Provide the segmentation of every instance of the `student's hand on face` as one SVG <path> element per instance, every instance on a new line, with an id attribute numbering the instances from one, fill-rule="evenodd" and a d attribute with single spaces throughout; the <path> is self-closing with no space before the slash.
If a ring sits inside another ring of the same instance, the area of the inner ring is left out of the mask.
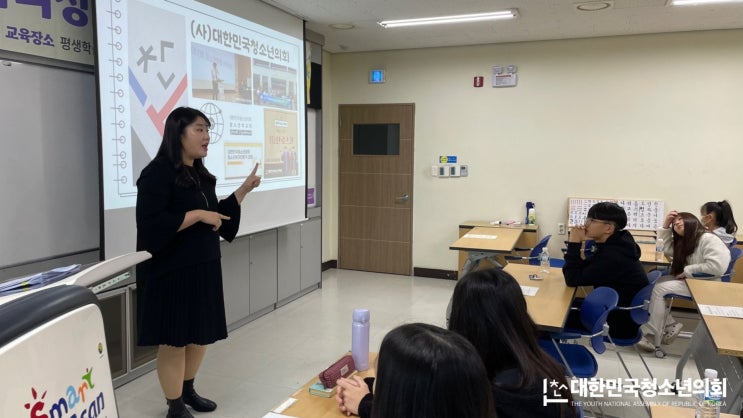
<path id="1" fill-rule="evenodd" d="M 361 377 L 357 376 L 353 376 L 350 378 L 344 378 L 338 379 L 337 383 L 338 387 L 336 396 L 336 400 L 339 404 L 339 409 L 347 415 L 358 414 L 358 409 L 360 402 L 366 394 L 370 393 L 367 385 Z"/>
<path id="2" fill-rule="evenodd" d="M 581 225 L 579 226 L 575 226 L 571 229 L 569 238 L 569 242 L 575 242 L 579 243 L 584 241 L 586 237 L 586 235 L 585 226 Z"/>
<path id="3" fill-rule="evenodd" d="M 670 227 L 673 223 L 674 219 L 678 216 L 678 212 L 675 210 L 671 210 L 666 216 L 663 226 L 665 228 L 670 228 Z"/>

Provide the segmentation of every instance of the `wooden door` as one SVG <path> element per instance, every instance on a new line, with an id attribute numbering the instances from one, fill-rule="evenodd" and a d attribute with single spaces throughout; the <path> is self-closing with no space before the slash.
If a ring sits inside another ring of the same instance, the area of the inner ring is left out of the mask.
<path id="1" fill-rule="evenodd" d="M 414 104 L 373 104 L 369 105 L 339 105 L 339 268 L 407 275 L 412 275 L 412 229 Z M 385 129 L 395 131 L 395 124 L 399 130 L 399 143 L 391 133 L 384 137 L 378 134 Z"/>

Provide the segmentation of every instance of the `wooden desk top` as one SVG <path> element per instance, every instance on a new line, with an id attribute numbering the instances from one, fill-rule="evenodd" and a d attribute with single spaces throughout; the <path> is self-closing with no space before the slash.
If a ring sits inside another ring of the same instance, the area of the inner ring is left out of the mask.
<path id="1" fill-rule="evenodd" d="M 515 245 L 522 233 L 522 229 L 516 228 L 500 228 L 476 227 L 453 243 L 449 248 L 452 250 L 477 251 L 507 253 L 511 253 Z"/>
<path id="2" fill-rule="evenodd" d="M 459 226 L 459 228 L 489 227 L 494 228 L 509 228 L 520 229 L 530 231 L 535 231 L 538 229 L 538 225 L 532 224 L 520 224 L 516 225 L 496 224 L 491 224 L 490 221 L 477 221 L 470 220 L 462 222 Z"/>
<path id="3" fill-rule="evenodd" d="M 651 405 L 650 408 L 652 418 L 694 418 L 695 414 L 695 410 L 691 408 L 687 408 L 675 406 L 657 405 Z M 719 418 L 738 418 L 738 416 L 736 415 L 721 413 Z"/>
<path id="4" fill-rule="evenodd" d="M 658 262 L 655 258 L 655 244 L 641 243 L 637 243 L 641 250 L 641 255 L 640 259 L 641 263 L 647 264 L 664 265 L 669 265 L 671 264 L 667 257 L 663 254 L 663 260 Z"/>
<path id="5" fill-rule="evenodd" d="M 743 307 L 743 283 L 728 283 L 716 281 L 693 279 L 687 279 L 687 284 L 696 304 Z M 719 354 L 743 357 L 743 319 L 701 315 L 707 327 Z"/>
<path id="6" fill-rule="evenodd" d="M 345 414 L 340 411 L 334 396 L 330 398 L 325 398 L 309 394 L 309 387 L 318 381 L 318 377 L 314 376 L 301 388 L 290 396 L 298 400 L 280 414 L 297 417 L 328 418 L 348 418 Z M 359 373 L 358 375 L 363 377 L 374 376 L 374 366 L 376 362 L 377 353 L 370 353 L 370 369 Z"/>
<path id="7" fill-rule="evenodd" d="M 566 286 L 561 268 L 550 268 L 551 272 L 547 277 L 541 280 L 530 280 L 528 276 L 537 272 L 540 267 L 531 265 L 510 263 L 503 269 L 510 274 L 523 286 L 539 287 L 539 290 L 535 296 L 525 296 L 528 312 L 540 330 L 556 332 L 561 331 L 564 325 L 577 288 Z"/>

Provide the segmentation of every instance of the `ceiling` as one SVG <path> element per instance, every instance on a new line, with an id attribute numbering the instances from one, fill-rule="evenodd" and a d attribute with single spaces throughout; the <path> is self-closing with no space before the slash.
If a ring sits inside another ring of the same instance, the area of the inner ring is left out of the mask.
<path id="1" fill-rule="evenodd" d="M 677 7 L 666 6 L 666 0 L 615 0 L 582 2 L 569 0 L 260 0 L 307 21 L 307 28 L 325 36 L 324 50 L 335 53 L 388 50 L 577 38 L 687 31 L 743 28 L 743 3 Z M 519 18 L 509 21 L 498 21 L 385 29 L 376 23 L 381 20 L 387 20 L 484 12 L 518 8 Z M 609 5 L 605 10 L 587 12 L 576 10 L 579 3 L 591 3 L 587 7 Z M 330 24 L 353 24 L 353 29 L 343 30 L 331 28 Z"/>

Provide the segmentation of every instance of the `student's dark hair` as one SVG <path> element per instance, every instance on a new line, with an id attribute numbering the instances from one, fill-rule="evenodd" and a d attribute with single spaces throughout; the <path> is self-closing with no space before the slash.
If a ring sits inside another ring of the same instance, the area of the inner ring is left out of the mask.
<path id="1" fill-rule="evenodd" d="M 382 341 L 377 361 L 376 382 L 371 418 L 495 418 L 491 388 L 482 361 L 473 346 L 458 334 L 432 325 L 414 323 L 400 326 L 389 332 Z"/>
<path id="2" fill-rule="evenodd" d="M 489 377 L 492 381 L 500 372 L 515 368 L 521 372 L 522 379 L 513 389 L 526 389 L 546 378 L 565 384 L 565 390 L 561 391 L 561 399 L 568 399 L 568 405 L 572 405 L 573 400 L 563 368 L 550 356 L 540 348 L 537 342 L 537 328 L 527 311 L 527 305 L 518 282 L 508 273 L 500 269 L 491 269 L 471 272 L 460 279 L 454 289 L 449 329 L 462 335 L 474 345 L 484 362 Z"/>
<path id="3" fill-rule="evenodd" d="M 680 212 L 677 216 L 683 218 L 684 228 L 684 236 L 679 235 L 672 227 L 673 245 L 673 259 L 670 272 L 675 275 L 680 274 L 687 264 L 687 259 L 695 250 L 698 243 L 699 239 L 706 231 L 700 220 L 692 214 L 687 212 Z"/>
<path id="4" fill-rule="evenodd" d="M 724 227 L 726 232 L 729 234 L 734 234 L 738 228 L 733 216 L 732 208 L 727 200 L 716 202 L 711 201 L 704 204 L 701 209 L 708 214 L 713 214 L 715 219 L 714 224 L 719 227 Z"/>
<path id="5" fill-rule="evenodd" d="M 176 183 L 185 187 L 191 187 L 196 185 L 196 181 L 187 171 L 183 169 L 182 150 L 182 138 L 187 126 L 194 122 L 200 117 L 205 121 L 207 128 L 211 126 L 209 119 L 202 111 L 188 107 L 178 107 L 169 114 L 165 122 L 162 141 L 155 158 L 165 160 L 174 168 L 178 171 Z M 194 159 L 193 167 L 198 173 L 216 183 L 216 178 L 207 170 L 203 163 L 202 159 Z"/>
<path id="6" fill-rule="evenodd" d="M 615 226 L 616 230 L 621 230 L 625 228 L 627 223 L 627 216 L 625 210 L 617 204 L 612 202 L 600 202 L 593 205 L 589 210 L 586 217 L 599 220 L 612 222 Z"/>

